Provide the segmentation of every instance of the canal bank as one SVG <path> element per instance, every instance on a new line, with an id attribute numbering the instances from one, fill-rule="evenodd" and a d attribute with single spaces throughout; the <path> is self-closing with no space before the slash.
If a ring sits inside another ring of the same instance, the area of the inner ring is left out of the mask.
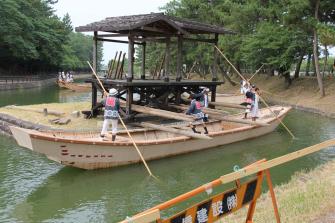
<path id="1" fill-rule="evenodd" d="M 58 75 L 49 75 L 46 77 L 21 77 L 23 78 L 13 76 L 5 79 L 0 78 L 0 91 L 7 91 L 23 89 L 37 88 L 50 86 L 56 84 L 57 76 Z"/>
<path id="2" fill-rule="evenodd" d="M 326 117 L 335 118 L 335 108 L 334 104 L 335 98 L 335 79 L 328 77 L 324 79 L 324 85 L 326 93 L 326 96 L 321 98 L 318 87 L 317 81 L 315 77 L 303 77 L 293 80 L 291 86 L 287 88 L 283 77 L 274 76 L 270 76 L 262 74 L 258 74 L 252 78 L 251 83 L 254 84 L 261 89 L 262 97 L 268 102 L 273 104 L 288 105 L 299 110 L 318 114 Z M 219 87 L 218 92 L 228 94 L 239 95 L 239 85 L 233 86 L 227 83 Z M 236 102 L 235 98 L 221 97 L 223 101 L 228 101 L 232 103 Z M 238 84 L 240 79 L 235 80 Z"/>

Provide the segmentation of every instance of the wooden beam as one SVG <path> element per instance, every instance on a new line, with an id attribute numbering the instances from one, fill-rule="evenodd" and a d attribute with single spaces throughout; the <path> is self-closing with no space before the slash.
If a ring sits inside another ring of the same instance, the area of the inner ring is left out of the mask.
<path id="1" fill-rule="evenodd" d="M 172 119 L 186 121 L 193 122 L 194 120 L 194 118 L 185 114 L 177 113 L 164 110 L 147 107 L 133 104 L 132 106 L 132 110 L 137 112 L 142 113 L 153 115 L 170 119 Z M 121 101 L 120 102 L 121 106 L 125 106 L 125 102 Z"/>
<path id="2" fill-rule="evenodd" d="M 97 35 L 98 38 L 111 37 L 126 37 L 129 35 L 127 34 L 120 34 L 114 33 L 116 34 L 101 34 Z"/>
<path id="3" fill-rule="evenodd" d="M 118 57 L 116 65 L 115 74 L 114 75 L 114 79 L 117 79 L 118 75 L 118 71 L 119 65 L 121 59 L 122 51 L 120 51 Z"/>
<path id="4" fill-rule="evenodd" d="M 239 119 L 225 116 L 214 114 L 213 114 L 209 116 L 211 117 L 211 118 L 223 121 L 239 123 L 244 124 L 254 125 L 259 126 L 269 126 L 269 124 L 265 122 L 257 121 L 248 120 L 244 119 Z"/>
<path id="5" fill-rule="evenodd" d="M 93 69 L 95 73 L 97 70 L 97 36 L 98 32 L 96 31 L 94 31 L 93 44 L 93 56 L 92 60 L 93 64 Z M 91 105 L 92 110 L 96 107 L 97 101 L 97 89 L 93 82 L 92 84 L 92 88 Z M 93 73 L 92 75 L 92 79 L 95 79 L 95 75 Z"/>
<path id="6" fill-rule="evenodd" d="M 217 120 L 224 121 L 239 123 L 246 124 L 262 126 L 268 126 L 269 124 L 264 122 L 258 121 L 254 121 L 250 120 L 240 119 L 229 117 L 226 116 L 226 114 L 223 114 L 219 111 L 215 109 L 202 108 L 204 109 L 202 109 L 205 113 L 209 114 L 209 117 Z M 185 105 L 168 105 L 171 107 L 177 108 L 183 110 L 187 110 L 188 107 Z"/>
<path id="7" fill-rule="evenodd" d="M 46 108 L 42 109 L 37 108 L 21 107 L 23 106 L 8 105 L 10 106 L 5 106 L 5 108 L 12 109 L 16 110 L 29 111 L 40 113 L 45 113 L 43 114 L 50 115 L 61 116 L 65 114 L 66 113 L 54 110 L 50 110 Z"/>
<path id="8" fill-rule="evenodd" d="M 232 103 L 220 102 L 209 102 L 209 105 L 220 106 L 232 108 L 241 109 L 246 109 L 246 107 L 241 105 Z M 183 98 L 183 100 L 187 102 L 191 102 L 191 100 L 189 99 Z"/>
<path id="9" fill-rule="evenodd" d="M 217 76 L 217 68 L 218 54 L 216 48 L 218 45 L 218 34 L 215 34 L 215 39 L 213 51 L 214 55 L 213 63 L 212 72 L 212 80 L 215 81 L 218 79 Z M 216 101 L 214 100 L 216 99 L 212 100 L 212 101 Z"/>
<path id="10" fill-rule="evenodd" d="M 134 36 L 130 35 L 128 37 L 129 42 L 128 47 L 128 72 L 127 81 L 131 82 L 133 78 L 133 74 L 134 70 L 133 68 L 134 62 L 134 42 L 133 37 Z"/>
<path id="11" fill-rule="evenodd" d="M 145 37 L 141 38 L 135 37 L 134 40 L 140 42 L 144 43 L 147 42 L 156 42 L 165 43 L 166 39 L 166 37 Z"/>
<path id="12" fill-rule="evenodd" d="M 110 69 L 108 74 L 108 78 L 111 78 L 112 76 L 114 67 L 116 60 L 118 52 L 119 51 L 116 51 L 114 59 L 112 62 L 111 69 Z"/>
<path id="13" fill-rule="evenodd" d="M 142 26 L 141 29 L 142 30 L 148 31 L 161 34 L 171 34 L 171 32 L 167 32 L 164 30 L 154 27 Z"/>
<path id="14" fill-rule="evenodd" d="M 203 108 L 202 107 L 202 111 L 208 114 L 221 115 L 229 115 L 229 113 L 225 111 L 217 109 Z M 171 107 L 179 109 L 184 110 L 188 109 L 189 106 L 184 104 L 177 105 L 171 104 L 169 104 L 169 107 Z"/>
<path id="15" fill-rule="evenodd" d="M 126 53 L 124 53 L 122 57 L 121 65 L 120 65 L 117 77 L 118 79 L 122 79 L 123 75 L 123 70 L 125 59 Z"/>
<path id="16" fill-rule="evenodd" d="M 212 43 L 216 43 L 216 39 L 204 39 L 198 38 L 200 39 L 192 38 L 184 38 L 184 40 L 192 42 L 199 42 Z"/>
<path id="17" fill-rule="evenodd" d="M 129 44 L 129 41 L 119 40 L 109 39 L 101 38 L 97 38 L 98 41 L 110 42 L 114 42 L 119 43 Z M 134 42 L 134 44 L 138 45 L 142 45 L 144 43 L 138 42 Z"/>
<path id="18" fill-rule="evenodd" d="M 175 134 L 187 136 L 192 138 L 201 139 L 212 139 L 211 137 L 207 136 L 208 135 L 194 133 L 190 131 L 179 129 L 177 129 L 170 127 L 159 125 L 154 124 L 145 122 L 140 122 L 142 123 L 134 124 L 145 128 L 147 128 L 164 131 L 166 132 L 175 133 Z"/>
<path id="19" fill-rule="evenodd" d="M 97 71 L 97 39 L 98 41 L 97 36 L 97 31 L 94 32 L 93 43 L 93 68 L 96 73 Z M 91 76 L 94 77 L 94 75 Z"/>

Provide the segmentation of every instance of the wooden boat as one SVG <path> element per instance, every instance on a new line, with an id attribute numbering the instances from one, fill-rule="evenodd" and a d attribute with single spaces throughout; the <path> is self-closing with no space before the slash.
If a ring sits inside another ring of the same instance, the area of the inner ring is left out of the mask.
<path id="1" fill-rule="evenodd" d="M 21 146 L 46 155 L 50 159 L 65 165 L 85 169 L 91 169 L 106 168 L 140 162 L 141 160 L 132 143 L 124 131 L 119 131 L 115 142 L 108 138 L 103 140 L 99 137 L 99 133 L 50 132 L 43 132 L 15 127 L 10 127 L 12 133 L 17 142 Z M 201 150 L 240 141 L 257 137 L 271 132 L 279 125 L 279 120 L 271 113 L 269 109 L 265 108 L 260 110 L 262 117 L 258 120 L 269 124 L 267 125 L 259 126 L 241 123 L 222 121 L 212 121 L 206 124 L 209 132 L 210 140 L 202 139 L 195 139 L 187 136 L 183 136 L 158 130 L 142 129 L 137 129 L 131 130 L 131 134 L 146 160 L 152 160 Z M 272 110 L 277 114 L 279 119 L 283 119 L 291 107 L 273 106 Z M 242 117 L 242 114 L 229 116 L 237 119 Z M 197 131 L 204 131 L 201 125 L 197 127 Z"/>
<path id="2" fill-rule="evenodd" d="M 89 84 L 84 84 L 69 82 L 61 81 L 57 81 L 57 83 L 59 87 L 68 89 L 73 91 L 80 92 L 87 92 L 91 91 L 91 85 Z"/>

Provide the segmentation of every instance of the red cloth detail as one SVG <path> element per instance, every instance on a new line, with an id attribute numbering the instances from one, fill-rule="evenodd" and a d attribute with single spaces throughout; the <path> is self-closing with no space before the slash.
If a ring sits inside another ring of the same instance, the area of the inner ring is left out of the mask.
<path id="1" fill-rule="evenodd" d="M 196 107 L 197 109 L 201 109 L 201 103 L 198 101 L 196 101 Z"/>
<path id="2" fill-rule="evenodd" d="M 106 102 L 106 106 L 113 106 L 114 108 L 115 104 L 115 98 L 113 97 L 107 97 Z"/>

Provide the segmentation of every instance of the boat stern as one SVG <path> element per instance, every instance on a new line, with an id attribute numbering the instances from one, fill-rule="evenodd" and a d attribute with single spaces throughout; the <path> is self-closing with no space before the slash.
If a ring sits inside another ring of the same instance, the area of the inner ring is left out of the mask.
<path id="1" fill-rule="evenodd" d="M 33 150 L 31 138 L 29 133 L 30 131 L 30 130 L 18 127 L 12 126 L 8 127 L 10 128 L 12 134 L 19 146 L 21 146 L 27 148 L 31 150 Z"/>

